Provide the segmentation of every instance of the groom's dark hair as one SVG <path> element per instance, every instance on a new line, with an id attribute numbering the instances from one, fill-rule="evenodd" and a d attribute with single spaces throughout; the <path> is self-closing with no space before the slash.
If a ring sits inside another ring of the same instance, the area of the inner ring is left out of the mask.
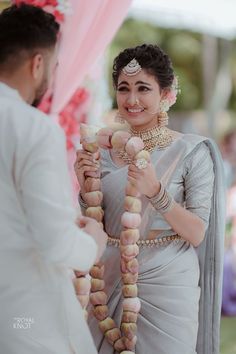
<path id="1" fill-rule="evenodd" d="M 24 62 L 24 60 L 37 53 L 38 51 L 52 48 L 56 45 L 59 29 L 59 25 L 55 20 L 54 16 L 46 12 L 41 8 L 21 3 L 20 5 L 13 5 L 7 8 L 0 13 L 0 70 L 13 70 Z"/>

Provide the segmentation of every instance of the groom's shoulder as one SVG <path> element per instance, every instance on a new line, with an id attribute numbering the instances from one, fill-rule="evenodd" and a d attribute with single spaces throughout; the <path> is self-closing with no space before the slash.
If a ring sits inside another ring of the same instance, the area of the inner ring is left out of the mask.
<path id="1" fill-rule="evenodd" d="M 20 140 L 24 139 L 30 143 L 31 140 L 38 141 L 42 139 L 58 138 L 64 136 L 63 132 L 60 126 L 53 121 L 52 117 L 44 113 L 38 109 L 33 107 L 22 100 L 9 99 L 4 101 L 4 106 L 0 107 L 0 121 L 5 121 L 5 129 L 10 130 L 15 137 L 20 139 Z"/>
<path id="2" fill-rule="evenodd" d="M 55 132 L 56 131 L 61 131 L 61 129 L 58 124 L 55 123 L 50 116 L 46 114 L 38 109 L 30 105 L 23 101 L 19 101 L 16 107 L 16 113 L 21 121 L 22 124 L 30 127 L 34 130 L 38 130 L 38 134 L 40 134 L 40 132 L 51 131 Z"/>

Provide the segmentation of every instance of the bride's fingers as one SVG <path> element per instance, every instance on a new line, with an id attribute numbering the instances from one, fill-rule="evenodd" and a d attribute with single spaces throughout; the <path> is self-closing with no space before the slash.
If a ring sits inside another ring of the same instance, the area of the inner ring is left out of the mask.
<path id="1" fill-rule="evenodd" d="M 127 178 L 129 182 L 133 185 L 136 185 L 137 183 L 137 179 L 136 178 L 129 175 L 128 174 L 128 178 Z"/>
<path id="2" fill-rule="evenodd" d="M 77 169 L 82 167 L 85 166 L 92 166 L 96 168 L 100 167 L 99 166 L 99 164 L 97 163 L 95 163 L 91 161 L 83 159 L 84 160 L 82 160 L 79 162 L 77 162 L 76 167 Z"/>
<path id="3" fill-rule="evenodd" d="M 90 156 L 94 155 L 90 152 L 88 152 L 82 149 L 78 149 L 80 150 L 76 150 L 76 154 L 77 156 L 84 155 Z"/>
<path id="4" fill-rule="evenodd" d="M 137 171 L 137 167 L 133 164 L 130 164 L 128 169 L 129 171 L 133 171 L 133 172 Z"/>
<path id="5" fill-rule="evenodd" d="M 138 172 L 129 171 L 128 174 L 128 176 L 133 178 L 138 179 L 140 176 L 139 172 L 137 171 Z"/>
<path id="6" fill-rule="evenodd" d="M 84 159 L 92 161 L 94 160 L 94 156 L 91 154 L 84 151 L 77 151 L 76 162 L 79 162 Z"/>
<path id="7" fill-rule="evenodd" d="M 84 165 L 86 166 L 84 166 L 79 169 L 82 174 L 83 172 L 83 174 L 87 172 L 97 172 L 98 170 L 99 169 L 91 166 Z"/>
<path id="8" fill-rule="evenodd" d="M 98 160 L 100 157 L 100 151 L 94 152 L 96 153 L 92 153 L 82 150 L 77 150 L 76 152 L 77 160 L 84 158 L 87 159 L 85 158 L 92 160 Z"/>

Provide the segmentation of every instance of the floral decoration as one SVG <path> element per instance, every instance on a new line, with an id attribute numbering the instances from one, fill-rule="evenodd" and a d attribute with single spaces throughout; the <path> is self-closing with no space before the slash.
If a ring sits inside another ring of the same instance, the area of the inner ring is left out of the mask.
<path id="1" fill-rule="evenodd" d="M 160 104 L 160 108 L 161 112 L 167 112 L 172 105 L 175 104 L 176 100 L 177 100 L 177 96 L 181 91 L 179 87 L 178 81 L 178 77 L 174 75 L 174 79 L 172 84 L 170 88 L 165 95 L 165 97 L 161 100 Z"/>
<path id="2" fill-rule="evenodd" d="M 60 23 L 64 21 L 64 16 L 69 13 L 71 9 L 69 0 L 13 0 L 12 2 L 17 5 L 23 3 L 43 8 L 44 10 L 53 14 L 58 22 L 60 22 Z"/>

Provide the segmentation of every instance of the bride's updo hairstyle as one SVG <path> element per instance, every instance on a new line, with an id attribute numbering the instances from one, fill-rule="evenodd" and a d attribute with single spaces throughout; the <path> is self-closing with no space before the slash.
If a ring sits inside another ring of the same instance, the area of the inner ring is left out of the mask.
<path id="1" fill-rule="evenodd" d="M 148 44 L 142 44 L 144 45 L 137 46 L 133 48 L 128 48 L 123 51 L 114 59 L 113 68 L 113 72 L 112 74 L 114 87 L 117 88 L 118 80 L 120 74 L 122 70 L 131 60 L 135 58 L 143 69 L 148 73 L 154 76 L 159 85 L 161 89 L 170 88 L 174 79 L 174 74 L 172 65 L 171 61 L 169 57 L 161 48 L 156 45 Z"/>

